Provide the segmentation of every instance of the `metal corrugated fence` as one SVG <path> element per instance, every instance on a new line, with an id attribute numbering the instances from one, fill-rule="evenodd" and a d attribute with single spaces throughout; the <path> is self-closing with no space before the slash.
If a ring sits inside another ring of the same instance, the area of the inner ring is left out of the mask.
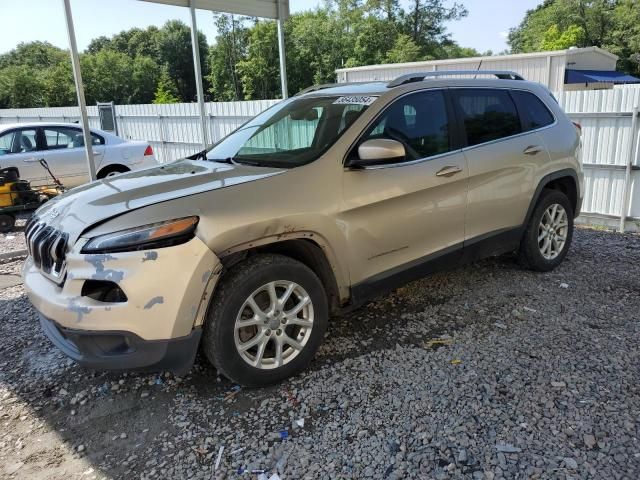
<path id="1" fill-rule="evenodd" d="M 201 149 L 202 143 L 198 108 L 196 103 L 180 103 L 157 105 L 152 104 L 134 105 L 116 105 L 116 114 L 120 137 L 128 139 L 149 141 L 153 146 L 159 161 L 166 162 L 190 155 Z M 226 102 L 209 103 L 205 104 L 209 139 L 214 142 L 219 140 L 246 121 L 278 102 L 278 100 L 260 100 L 256 101 Z M 73 122 L 80 119 L 79 107 L 55 107 L 48 108 L 0 110 L 0 124 L 19 122 L 48 121 Z M 100 128 L 97 106 L 89 106 L 88 111 L 90 127 Z"/>
<path id="2" fill-rule="evenodd" d="M 582 159 L 585 176 L 585 193 L 582 220 L 593 223 L 616 226 L 623 209 L 628 221 L 626 227 L 632 230 L 640 230 L 640 122 L 638 122 L 638 106 L 640 106 L 640 88 L 618 88 L 607 90 L 562 92 L 558 94 L 559 101 L 571 118 L 582 125 Z"/>
<path id="3" fill-rule="evenodd" d="M 627 228 L 640 231 L 640 175 L 639 140 L 640 122 L 633 122 L 633 112 L 640 104 L 640 88 L 616 88 L 611 90 L 558 92 L 557 96 L 562 106 L 572 119 L 582 125 L 583 139 L 582 159 L 585 167 L 585 194 L 582 219 L 593 223 L 617 226 L 623 208 L 628 219 Z M 130 139 L 147 140 L 152 144 L 160 161 L 171 161 L 194 153 L 200 149 L 201 142 L 197 104 L 172 104 L 168 105 L 125 105 L 116 107 L 117 118 L 121 136 Z M 206 103 L 208 132 L 210 139 L 215 142 L 250 118 L 278 102 L 278 100 L 263 100 L 258 101 Z M 0 124 L 7 123 L 45 120 L 56 121 L 76 121 L 79 117 L 78 107 L 0 110 Z M 90 123 L 92 127 L 99 127 L 97 107 L 89 107 Z M 303 137 L 307 132 L 299 131 Z"/>

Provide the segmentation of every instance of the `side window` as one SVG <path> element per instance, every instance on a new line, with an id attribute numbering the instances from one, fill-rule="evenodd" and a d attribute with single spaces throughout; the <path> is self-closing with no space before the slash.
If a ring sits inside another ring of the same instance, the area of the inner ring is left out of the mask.
<path id="1" fill-rule="evenodd" d="M 514 135 L 521 132 L 520 122 L 516 108 L 507 90 L 477 89 L 452 89 L 454 103 L 463 121 L 467 139 L 467 145 L 471 146 Z"/>
<path id="2" fill-rule="evenodd" d="M 10 131 L 10 132 L 0 135 L 0 155 L 4 155 L 7 154 L 12 153 L 12 148 L 15 136 L 17 132 L 15 131 Z"/>
<path id="3" fill-rule="evenodd" d="M 384 138 L 396 140 L 404 144 L 407 154 L 407 160 L 413 160 L 428 157 L 447 152 L 451 150 L 449 138 L 449 124 L 444 93 L 440 91 L 426 91 L 408 95 L 397 100 L 387 108 L 369 129 L 361 141 L 377 138 Z"/>
<path id="4" fill-rule="evenodd" d="M 77 146 L 81 146 L 80 142 L 82 138 L 82 132 L 74 129 L 59 127 L 49 127 L 44 129 L 44 133 L 45 143 L 48 150 L 73 148 Z"/>
<path id="5" fill-rule="evenodd" d="M 18 130 L 15 130 L 0 137 L 0 155 L 7 154 L 22 153 L 34 151 L 37 149 L 36 133 L 36 129 L 22 129 Z"/>
<path id="6" fill-rule="evenodd" d="M 511 92 L 522 118 L 524 131 L 534 130 L 551 124 L 555 121 L 553 115 L 540 99 L 533 93 L 520 90 L 515 90 Z"/>
<path id="7" fill-rule="evenodd" d="M 84 139 L 82 131 L 78 129 L 66 127 L 46 127 L 44 131 L 45 142 L 48 150 L 64 149 L 71 148 L 77 148 L 84 147 Z M 104 138 L 92 133 L 92 145 L 104 145 Z"/>

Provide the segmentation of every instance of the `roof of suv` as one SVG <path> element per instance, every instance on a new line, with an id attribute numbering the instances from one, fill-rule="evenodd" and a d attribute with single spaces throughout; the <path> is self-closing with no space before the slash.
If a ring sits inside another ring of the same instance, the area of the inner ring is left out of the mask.
<path id="1" fill-rule="evenodd" d="M 456 72 L 440 72 L 445 74 L 431 76 L 432 72 L 424 74 L 417 73 L 405 75 L 391 81 L 377 81 L 336 84 L 317 85 L 302 91 L 296 95 L 381 95 L 402 87 L 414 86 L 415 88 L 456 86 L 503 87 L 533 89 L 544 88 L 541 84 L 520 79 L 500 78 L 463 78 L 456 76 Z M 478 75 L 486 75 L 487 71 L 478 71 Z M 468 74 L 470 72 L 460 72 Z"/>

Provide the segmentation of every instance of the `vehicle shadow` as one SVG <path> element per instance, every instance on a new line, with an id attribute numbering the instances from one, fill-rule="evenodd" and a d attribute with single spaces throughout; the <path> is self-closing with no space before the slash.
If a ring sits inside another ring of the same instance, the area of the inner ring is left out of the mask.
<path id="1" fill-rule="evenodd" d="M 84 478 L 129 478 L 152 472 L 161 477 L 177 455 L 191 462 L 195 472 L 208 472 L 208 479 L 219 445 L 226 441 L 221 433 L 231 417 L 247 416 L 247 428 L 251 428 L 250 411 L 259 408 L 265 401 L 290 402 L 293 409 L 297 407 L 290 382 L 263 389 L 243 389 L 220 377 L 200 354 L 189 375 L 180 378 L 167 373 L 111 373 L 86 370 L 64 357 L 42 334 L 34 311 L 20 287 L 14 287 L 12 298 L 0 300 L 0 310 L 5 317 L 0 328 L 0 404 L 6 427 L 0 442 L 0 458 L 13 454 L 11 460 L 0 467 L 0 477 L 68 479 L 70 471 Z M 470 289 L 469 270 L 481 268 L 508 271 L 515 276 L 519 271 L 512 257 L 503 257 L 414 282 L 343 316 L 333 318 L 324 344 L 310 367 L 310 373 L 338 361 L 401 345 L 423 345 L 431 338 L 452 333 L 470 324 L 494 321 L 478 317 L 471 309 L 468 317 L 442 313 Z M 201 409 L 198 419 L 184 413 L 185 403 L 198 401 Z M 418 336 L 410 334 L 412 328 L 397 328 L 412 322 L 428 323 Z M 177 443 L 190 445 L 182 453 L 172 450 Z"/>

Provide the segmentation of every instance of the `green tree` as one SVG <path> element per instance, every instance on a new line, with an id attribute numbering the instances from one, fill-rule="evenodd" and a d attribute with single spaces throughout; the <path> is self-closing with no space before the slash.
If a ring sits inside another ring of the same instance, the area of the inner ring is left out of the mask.
<path id="1" fill-rule="evenodd" d="M 39 71 L 35 68 L 28 65 L 10 65 L 0 70 L 0 107 L 5 108 L 27 108 L 45 106 L 43 95 L 43 82 Z"/>
<path id="2" fill-rule="evenodd" d="M 77 104 L 77 98 L 74 80 L 70 61 L 62 62 L 42 72 L 43 86 L 44 106 L 51 107 L 68 106 Z"/>
<path id="3" fill-rule="evenodd" d="M 418 61 L 421 57 L 421 51 L 419 46 L 406 34 L 400 34 L 396 39 L 394 45 L 386 54 L 386 60 L 390 63 L 400 63 Z"/>
<path id="4" fill-rule="evenodd" d="M 27 43 L 21 43 L 14 49 L 7 53 L 0 56 L 0 68 L 12 65 L 16 66 L 21 65 L 42 69 L 52 67 L 58 64 L 69 60 L 67 52 L 47 42 L 35 41 Z"/>
<path id="5" fill-rule="evenodd" d="M 162 64 L 167 65 L 169 74 L 175 83 L 181 101 L 191 102 L 196 100 L 196 87 L 191 42 L 191 35 L 189 27 L 179 20 L 170 20 L 158 31 L 158 53 Z M 202 33 L 198 31 L 198 40 L 203 78 L 208 77 L 208 66 L 205 62 L 208 48 L 206 38 Z"/>
<path id="6" fill-rule="evenodd" d="M 561 49 L 573 46 L 581 47 L 596 46 L 606 49 L 620 56 L 620 67 L 636 74 L 640 74 L 640 65 L 636 59 L 640 54 L 640 2 L 636 0 L 545 0 L 542 4 L 527 13 L 521 23 L 510 31 L 508 43 L 514 53 Z"/>
<path id="7" fill-rule="evenodd" d="M 401 11 L 401 19 L 403 23 L 404 32 L 409 35 L 414 42 L 421 47 L 425 56 L 438 57 L 437 48 L 441 43 L 450 39 L 450 35 L 446 29 L 446 23 L 452 21 L 458 20 L 467 16 L 468 12 L 462 4 L 454 2 L 450 7 L 445 5 L 444 0 L 412 0 L 409 11 Z"/>
<path id="8" fill-rule="evenodd" d="M 248 42 L 248 50 L 246 59 L 239 61 L 237 65 L 246 99 L 252 99 L 275 98 L 280 89 L 279 70 L 279 57 L 275 22 L 271 21 L 256 22 L 256 23 L 249 33 Z"/>
<path id="9" fill-rule="evenodd" d="M 133 70 L 130 58 L 125 54 L 109 49 L 99 50 L 96 54 L 85 54 L 80 58 L 87 104 L 94 104 L 98 102 L 106 102 L 113 101 L 118 104 L 128 104 L 132 98 L 133 86 Z"/>
<path id="10" fill-rule="evenodd" d="M 210 48 L 208 57 L 210 74 L 208 79 L 211 86 L 209 90 L 215 100 L 227 101 L 232 100 L 242 100 L 244 96 L 237 64 L 244 59 L 246 55 L 248 39 L 247 34 L 247 29 L 244 24 L 246 20 L 242 17 L 238 18 L 232 15 L 222 14 L 216 16 L 214 20 L 218 34 L 215 45 Z"/>
<path id="11" fill-rule="evenodd" d="M 579 43 L 580 39 L 584 37 L 584 30 L 579 25 L 570 25 L 564 32 L 560 32 L 558 26 L 554 24 L 544 33 L 540 49 L 548 51 L 566 49 Z"/>
<path id="12" fill-rule="evenodd" d="M 155 93 L 154 98 L 152 103 L 157 104 L 165 104 L 178 103 L 180 100 L 177 95 L 177 90 L 165 66 L 162 70 Z"/>
<path id="13" fill-rule="evenodd" d="M 155 96 L 156 88 L 161 76 L 161 68 L 152 58 L 140 55 L 134 58 L 132 66 L 132 85 L 129 102 L 139 104 L 150 103 Z"/>

